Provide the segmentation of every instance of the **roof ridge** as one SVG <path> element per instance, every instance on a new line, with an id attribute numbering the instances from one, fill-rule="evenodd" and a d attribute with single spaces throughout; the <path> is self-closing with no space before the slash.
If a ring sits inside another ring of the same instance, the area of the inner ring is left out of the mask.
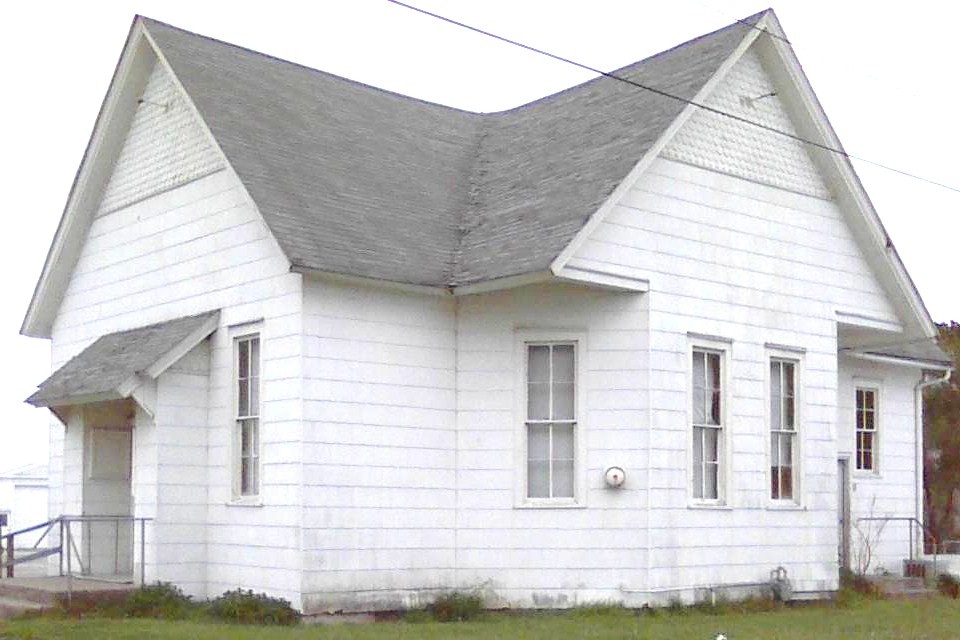
<path id="1" fill-rule="evenodd" d="M 296 67 L 304 71 L 314 73 L 332 79 L 356 86 L 423 104 L 429 106 L 452 111 L 470 116 L 479 116 L 486 115 L 482 112 L 472 111 L 404 94 L 363 82 L 301 63 L 276 56 L 247 47 L 185 29 L 150 17 L 137 14 L 136 18 L 141 20 L 149 28 L 149 23 L 200 39 L 260 57 L 271 61 Z"/>

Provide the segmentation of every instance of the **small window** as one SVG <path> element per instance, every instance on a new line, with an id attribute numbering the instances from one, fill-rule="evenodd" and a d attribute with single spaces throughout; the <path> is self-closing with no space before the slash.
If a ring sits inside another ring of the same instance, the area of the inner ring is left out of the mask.
<path id="1" fill-rule="evenodd" d="M 526 497 L 532 499 L 573 499 L 576 494 L 576 460 L 577 416 L 576 343 L 527 344 L 526 383 Z"/>
<path id="2" fill-rule="evenodd" d="M 877 390 L 872 388 L 865 388 L 857 387 L 856 392 L 856 466 L 857 470 L 873 472 L 877 470 L 878 432 L 877 403 Z"/>
<path id="3" fill-rule="evenodd" d="M 722 352 L 694 349 L 692 357 L 692 494 L 694 499 L 705 501 L 719 501 L 723 495 L 722 479 L 722 463 L 724 452 L 724 407 L 722 375 Z"/>
<path id="4" fill-rule="evenodd" d="M 797 413 L 797 362 L 774 358 L 770 362 L 770 429 L 771 499 L 776 500 L 796 500 L 798 418 Z"/>
<path id="5" fill-rule="evenodd" d="M 235 344 L 236 366 L 235 370 L 236 388 L 236 448 L 238 454 L 236 460 L 236 480 L 237 494 L 242 497 L 259 495 L 260 491 L 260 342 L 258 334 L 237 338 Z"/>

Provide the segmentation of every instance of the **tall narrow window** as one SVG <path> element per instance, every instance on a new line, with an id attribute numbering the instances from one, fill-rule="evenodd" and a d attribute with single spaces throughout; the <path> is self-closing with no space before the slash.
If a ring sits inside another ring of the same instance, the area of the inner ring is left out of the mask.
<path id="1" fill-rule="evenodd" d="M 720 352 L 700 350 L 694 349 L 692 359 L 692 417 L 693 497 L 698 500 L 720 500 L 722 491 L 721 482 L 721 461 L 723 454 L 723 417 L 722 360 Z"/>
<path id="2" fill-rule="evenodd" d="M 877 398 L 876 389 L 857 387 L 856 392 L 856 469 L 864 471 L 876 471 L 876 457 L 878 441 Z"/>
<path id="3" fill-rule="evenodd" d="M 254 496 L 260 493 L 260 435 L 259 431 L 260 399 L 260 341 L 258 335 L 240 337 L 236 341 L 236 382 L 237 386 L 236 405 L 236 436 L 238 453 L 237 466 L 237 487 L 240 496 Z"/>
<path id="4" fill-rule="evenodd" d="M 795 362 L 773 358 L 770 362 L 770 445 L 771 471 L 771 498 L 775 500 L 795 500 L 795 463 L 797 452 L 797 411 L 796 386 L 797 366 Z"/>
<path id="5" fill-rule="evenodd" d="M 576 385 L 576 343 L 527 344 L 526 404 L 527 476 L 526 497 L 531 498 L 556 498 L 569 499 L 575 496 L 575 445 L 577 418 Z"/>

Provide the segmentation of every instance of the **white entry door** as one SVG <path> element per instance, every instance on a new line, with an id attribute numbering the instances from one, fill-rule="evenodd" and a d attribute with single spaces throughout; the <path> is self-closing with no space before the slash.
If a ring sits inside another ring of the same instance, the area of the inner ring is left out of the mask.
<path id="1" fill-rule="evenodd" d="M 130 516 L 132 511 L 131 473 L 132 431 L 129 427 L 117 428 L 92 427 L 87 433 L 83 495 L 83 516 Z M 101 576 L 132 576 L 133 528 L 131 520 L 105 520 L 88 521 L 77 525 L 84 549 L 84 568 L 89 574 Z"/>

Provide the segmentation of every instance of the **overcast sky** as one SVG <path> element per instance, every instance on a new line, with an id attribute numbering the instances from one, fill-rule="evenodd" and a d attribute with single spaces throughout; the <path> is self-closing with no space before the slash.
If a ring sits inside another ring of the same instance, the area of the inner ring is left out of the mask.
<path id="1" fill-rule="evenodd" d="M 48 413 L 21 403 L 50 372 L 47 342 L 18 336 L 19 327 L 134 13 L 140 13 L 183 28 L 411 96 L 475 111 L 492 111 L 512 107 L 589 79 L 591 74 L 377 0 L 217 2 L 190 0 L 99 1 L 95 2 L 16 2 L 4 6 L 0 58 L 4 87 L 0 195 L 9 227 L 3 262 L 0 350 L 5 356 L 0 372 L 0 470 L 28 462 L 45 462 Z M 957 68 L 960 3 L 915 1 L 910 3 L 784 0 L 773 6 L 847 152 L 960 188 Z M 766 8 L 767 3 L 744 0 L 672 0 L 665 2 L 618 0 L 460 0 L 456 1 L 408 0 L 409 2 L 602 69 L 615 69 Z M 960 194 L 861 164 L 854 164 L 935 321 L 960 320 L 960 293 L 957 289 L 956 245 L 960 237 Z"/>

